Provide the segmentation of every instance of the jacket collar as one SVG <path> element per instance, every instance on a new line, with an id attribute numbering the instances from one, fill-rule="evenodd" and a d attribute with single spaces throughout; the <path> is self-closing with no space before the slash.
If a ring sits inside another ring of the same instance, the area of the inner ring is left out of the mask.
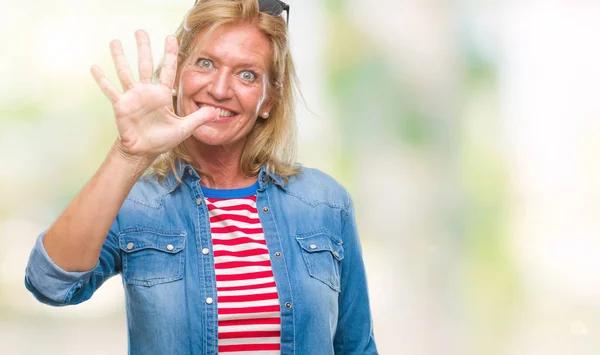
<path id="1" fill-rule="evenodd" d="M 164 179 L 164 186 L 167 190 L 169 194 L 175 190 L 187 175 L 188 175 L 195 180 L 199 180 L 200 177 L 196 171 L 187 163 L 181 160 L 177 160 L 175 164 L 177 175 L 179 177 L 179 181 L 174 173 L 170 172 Z M 264 165 L 261 167 L 258 175 L 259 191 L 265 191 L 270 181 L 284 190 L 288 190 L 285 181 L 278 174 L 268 171 Z"/>
<path id="2" fill-rule="evenodd" d="M 266 166 L 262 165 L 258 177 L 259 186 L 259 190 L 262 191 L 266 188 L 269 182 L 271 182 L 279 187 L 285 191 L 287 188 L 286 182 L 276 173 L 267 171 Z"/>
<path id="3" fill-rule="evenodd" d="M 179 185 L 183 181 L 185 174 L 190 174 L 188 175 L 195 176 L 198 180 L 199 178 L 197 173 L 190 165 L 183 161 L 178 159 L 175 163 L 175 170 L 176 174 L 172 171 L 170 171 L 163 181 L 164 186 L 167 190 L 169 194 L 173 192 Z"/>

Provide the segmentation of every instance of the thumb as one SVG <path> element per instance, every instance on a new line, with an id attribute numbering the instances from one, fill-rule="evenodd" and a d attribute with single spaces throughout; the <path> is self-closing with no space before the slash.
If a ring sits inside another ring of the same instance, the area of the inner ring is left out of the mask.
<path id="1" fill-rule="evenodd" d="M 217 117 L 217 113 L 215 109 L 211 107 L 206 106 L 201 108 L 198 110 L 185 117 L 181 121 L 181 128 L 182 132 L 186 137 L 191 135 L 194 131 L 194 130 L 208 122 L 214 121 Z"/>

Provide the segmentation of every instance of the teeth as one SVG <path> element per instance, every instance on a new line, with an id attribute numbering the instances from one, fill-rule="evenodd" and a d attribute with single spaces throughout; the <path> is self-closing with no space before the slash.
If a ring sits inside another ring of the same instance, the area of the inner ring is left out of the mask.
<path id="1" fill-rule="evenodd" d="M 200 107 L 200 108 L 208 106 L 209 107 L 213 107 L 217 111 L 218 117 L 230 117 L 236 115 L 234 112 L 219 108 L 215 108 L 214 106 L 203 104 L 202 104 L 198 106 Z"/>

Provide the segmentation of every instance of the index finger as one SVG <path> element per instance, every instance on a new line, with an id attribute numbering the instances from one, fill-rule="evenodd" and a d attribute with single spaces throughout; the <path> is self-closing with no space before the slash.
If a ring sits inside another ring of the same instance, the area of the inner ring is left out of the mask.
<path id="1" fill-rule="evenodd" d="M 121 95 L 119 91 L 110 83 L 103 72 L 98 66 L 94 65 L 90 69 L 93 76 L 95 80 L 99 87 L 108 99 L 114 104 L 118 101 Z"/>
<path id="2" fill-rule="evenodd" d="M 159 78 L 159 83 L 171 89 L 173 88 L 174 82 L 176 76 L 177 64 L 177 56 L 178 48 L 177 39 L 173 36 L 168 36 L 165 41 L 165 51 Z"/>

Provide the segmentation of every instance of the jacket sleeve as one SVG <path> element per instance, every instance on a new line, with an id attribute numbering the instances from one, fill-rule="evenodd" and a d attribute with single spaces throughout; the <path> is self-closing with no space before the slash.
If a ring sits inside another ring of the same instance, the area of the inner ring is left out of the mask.
<path id="1" fill-rule="evenodd" d="M 119 249 L 116 221 L 112 226 L 102 248 L 98 263 L 93 269 L 82 272 L 69 272 L 62 269 L 54 263 L 47 253 L 42 242 L 46 232 L 42 233 L 37 239 L 29 258 L 25 273 L 25 287 L 41 302 L 53 306 L 62 306 L 80 303 L 90 298 L 95 291 L 108 279 L 119 272 L 121 268 L 121 261 Z"/>
<path id="2" fill-rule="evenodd" d="M 365 270 L 359 238 L 354 215 L 354 207 L 351 199 L 348 194 L 346 207 L 342 212 L 342 232 L 344 255 L 340 265 L 341 281 L 341 291 L 339 295 L 339 303 L 337 330 L 334 339 L 335 354 L 354 355 L 371 355 L 378 354 L 374 338 Z"/>

